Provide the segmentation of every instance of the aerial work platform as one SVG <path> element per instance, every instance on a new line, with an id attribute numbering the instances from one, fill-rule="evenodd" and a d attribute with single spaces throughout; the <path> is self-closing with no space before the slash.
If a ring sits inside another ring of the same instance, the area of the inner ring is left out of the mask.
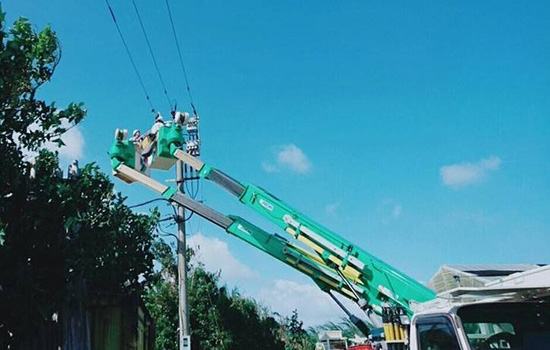
<path id="1" fill-rule="evenodd" d="M 441 317 L 457 318 L 464 307 L 474 311 L 494 307 L 506 310 L 502 303 L 522 302 L 526 305 L 515 306 L 529 310 L 540 307 L 529 303 L 548 302 L 550 294 L 548 279 L 549 268 L 545 267 L 534 273 L 512 276 L 491 285 L 473 288 L 458 288 L 438 295 L 432 290 L 347 240 L 337 233 L 321 225 L 270 193 L 258 186 L 241 182 L 197 158 L 194 146 L 184 142 L 182 124 L 175 119 L 172 123 L 163 124 L 147 142 L 126 140 L 126 132 L 117 131 L 110 152 L 113 174 L 128 183 L 138 182 L 148 187 L 170 202 L 180 205 L 218 226 L 231 235 L 240 239 L 309 277 L 341 307 L 355 325 L 367 336 L 373 327 L 382 327 L 384 340 L 389 350 L 416 349 L 419 331 L 423 328 L 417 324 L 428 324 Z M 288 234 L 288 238 L 269 233 L 241 217 L 222 213 L 150 177 L 150 169 L 167 170 L 179 161 L 195 171 L 198 177 L 209 181 L 229 192 L 241 203 L 267 219 Z M 335 292 L 352 301 L 365 312 L 368 325 L 354 315 L 336 298 Z M 483 334 L 489 344 L 506 340 L 502 334 Z M 467 336 L 464 329 L 451 324 L 452 331 L 460 335 L 460 344 L 466 344 Z"/>
<path id="2" fill-rule="evenodd" d="M 140 148 L 131 141 L 123 139 L 124 133 L 117 133 L 110 152 L 114 175 L 129 183 L 138 182 L 158 193 L 168 200 L 179 204 L 220 227 L 230 234 L 239 238 L 310 277 L 322 290 L 330 294 L 336 292 L 355 302 L 367 315 L 372 325 L 381 325 L 380 319 L 373 315 L 384 316 L 384 308 L 397 308 L 405 314 L 412 315 L 415 305 L 435 298 L 434 292 L 328 229 L 320 225 L 269 193 L 257 186 L 242 183 L 188 153 L 182 135 L 182 126 L 175 122 L 160 127 L 156 140 L 157 144 L 150 156 L 151 160 L 144 160 Z M 149 176 L 150 168 L 167 170 L 178 160 L 195 170 L 199 177 L 210 181 L 229 192 L 242 203 L 268 219 L 289 234 L 291 240 L 286 239 L 277 234 L 270 234 L 239 216 L 225 215 L 179 192 L 174 188 L 160 183 Z"/>

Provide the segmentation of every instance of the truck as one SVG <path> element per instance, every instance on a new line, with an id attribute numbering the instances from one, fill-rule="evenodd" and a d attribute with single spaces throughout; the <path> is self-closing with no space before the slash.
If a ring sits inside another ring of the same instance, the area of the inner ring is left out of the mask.
<path id="1" fill-rule="evenodd" d="M 534 350 L 550 350 L 550 268 L 543 267 L 527 275 L 511 277 L 484 287 L 476 288 L 461 287 L 438 294 L 344 237 L 315 221 L 259 186 L 239 181 L 198 158 L 196 148 L 187 146 L 183 136 L 186 124 L 197 126 L 193 118 L 175 118 L 173 122 L 164 124 L 156 134 L 148 139 L 147 159 L 143 159 L 143 149 L 139 141 L 126 139 L 126 132 L 117 129 L 114 140 L 109 152 L 114 176 L 128 183 L 139 183 L 158 193 L 166 200 L 182 206 L 219 227 L 223 230 L 309 277 L 324 292 L 328 294 L 365 336 L 378 333 L 376 345 L 386 350 L 487 350 L 491 349 Z M 230 193 L 242 204 L 264 217 L 287 233 L 287 237 L 270 233 L 239 216 L 224 214 L 180 192 L 174 187 L 168 186 L 151 178 L 150 169 L 169 170 L 177 161 L 194 170 L 199 178 L 209 181 Z M 363 313 L 360 317 L 345 307 L 336 294 L 353 301 Z"/>

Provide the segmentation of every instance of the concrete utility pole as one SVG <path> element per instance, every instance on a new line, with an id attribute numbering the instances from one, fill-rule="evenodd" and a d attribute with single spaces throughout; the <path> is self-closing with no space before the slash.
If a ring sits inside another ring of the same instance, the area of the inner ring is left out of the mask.
<path id="1" fill-rule="evenodd" d="M 187 272 L 186 249 L 185 209 L 182 205 L 178 205 L 178 245 L 177 249 L 178 263 L 178 275 L 179 297 L 179 350 L 191 350 L 189 312 L 188 307 L 187 282 Z M 183 195 L 185 192 L 184 182 L 185 180 L 184 167 L 183 162 L 178 160 L 176 164 L 176 178 L 178 189 Z"/>

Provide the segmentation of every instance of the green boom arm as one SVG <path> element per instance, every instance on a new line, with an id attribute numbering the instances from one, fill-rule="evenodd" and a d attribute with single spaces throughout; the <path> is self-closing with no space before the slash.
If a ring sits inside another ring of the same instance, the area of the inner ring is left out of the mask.
<path id="1" fill-rule="evenodd" d="M 357 300 L 357 295 L 364 293 L 364 289 L 360 286 L 345 280 L 338 274 L 324 264 L 322 260 L 276 234 L 270 234 L 242 218 L 237 216 L 226 216 L 178 192 L 173 188 L 162 184 L 117 160 L 113 159 L 113 169 L 117 175 L 133 182 L 139 182 L 160 193 L 167 199 L 177 203 L 196 213 L 202 217 L 222 228 L 228 233 L 235 236 L 310 277 L 324 292 L 336 291 L 350 299 Z"/>
<path id="2" fill-rule="evenodd" d="M 239 201 L 262 215 L 280 227 L 299 241 L 311 248 L 316 254 L 311 253 L 275 235 L 269 234 L 241 218 L 235 217 L 226 217 L 216 212 L 215 217 L 225 218 L 222 227 L 229 233 L 242 239 L 278 259 L 308 275 L 325 291 L 335 290 L 364 306 L 368 307 L 380 315 L 384 306 L 400 306 L 411 316 L 415 304 L 435 299 L 435 293 L 426 287 L 325 227 L 319 224 L 261 188 L 253 185 L 240 183 L 222 172 L 189 155 L 181 149 L 183 143 L 180 126 L 173 124 L 170 126 L 161 128 L 158 135 L 156 156 L 161 160 L 179 159 L 197 171 L 200 177 L 208 179 L 237 197 Z M 175 189 L 162 185 L 136 170 L 138 162 L 134 154 L 134 146 L 132 142 L 117 140 L 110 150 L 114 170 L 117 176 L 128 182 L 138 181 L 161 193 L 166 198 L 180 203 L 188 198 L 177 193 Z M 214 222 L 212 217 L 198 214 Z M 188 209 L 197 212 L 192 204 Z"/>
<path id="3" fill-rule="evenodd" d="M 112 164 L 115 175 L 129 182 L 139 182 L 160 193 L 166 199 L 179 204 L 222 228 L 228 233 L 241 239 L 264 252 L 308 276 L 324 291 L 330 295 L 345 312 L 351 320 L 365 335 L 369 335 L 369 327 L 360 319 L 351 314 L 333 295 L 331 291 L 336 291 L 346 297 L 359 303 L 359 296 L 365 293 L 364 287 L 351 282 L 344 276 L 335 272 L 316 256 L 289 242 L 285 239 L 275 234 L 270 234 L 238 216 L 226 216 L 178 192 L 173 188 L 159 183 L 140 172 L 126 165 L 118 157 L 112 157 Z"/>
<path id="4" fill-rule="evenodd" d="M 325 263 L 357 284 L 362 286 L 364 291 L 361 297 L 380 315 L 382 306 L 400 306 L 411 316 L 415 304 L 435 299 L 435 292 L 421 284 L 325 227 L 319 224 L 261 188 L 250 184 L 242 184 L 220 171 L 176 148 L 172 154 L 177 158 L 197 170 L 200 177 L 208 179 L 227 190 L 238 198 L 240 202 L 251 208 L 314 250 Z"/>

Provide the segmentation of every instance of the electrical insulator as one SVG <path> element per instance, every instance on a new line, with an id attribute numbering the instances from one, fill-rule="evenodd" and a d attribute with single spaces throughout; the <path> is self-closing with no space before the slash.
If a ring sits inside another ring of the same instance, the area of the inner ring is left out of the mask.
<path id="1" fill-rule="evenodd" d="M 116 129 L 115 132 L 115 139 L 118 141 L 122 141 L 126 140 L 128 132 L 126 129 Z"/>
<path id="2" fill-rule="evenodd" d="M 189 113 L 185 112 L 179 112 L 179 111 L 175 113 L 174 117 L 174 121 L 179 125 L 184 125 L 189 122 Z"/>
<path id="3" fill-rule="evenodd" d="M 196 117 L 193 117 L 189 119 L 186 125 L 187 131 L 190 132 L 196 132 L 198 129 L 198 121 Z"/>
<path id="4" fill-rule="evenodd" d="M 186 149 L 188 153 L 194 156 L 198 156 L 199 154 L 200 140 L 190 140 L 186 141 Z"/>

